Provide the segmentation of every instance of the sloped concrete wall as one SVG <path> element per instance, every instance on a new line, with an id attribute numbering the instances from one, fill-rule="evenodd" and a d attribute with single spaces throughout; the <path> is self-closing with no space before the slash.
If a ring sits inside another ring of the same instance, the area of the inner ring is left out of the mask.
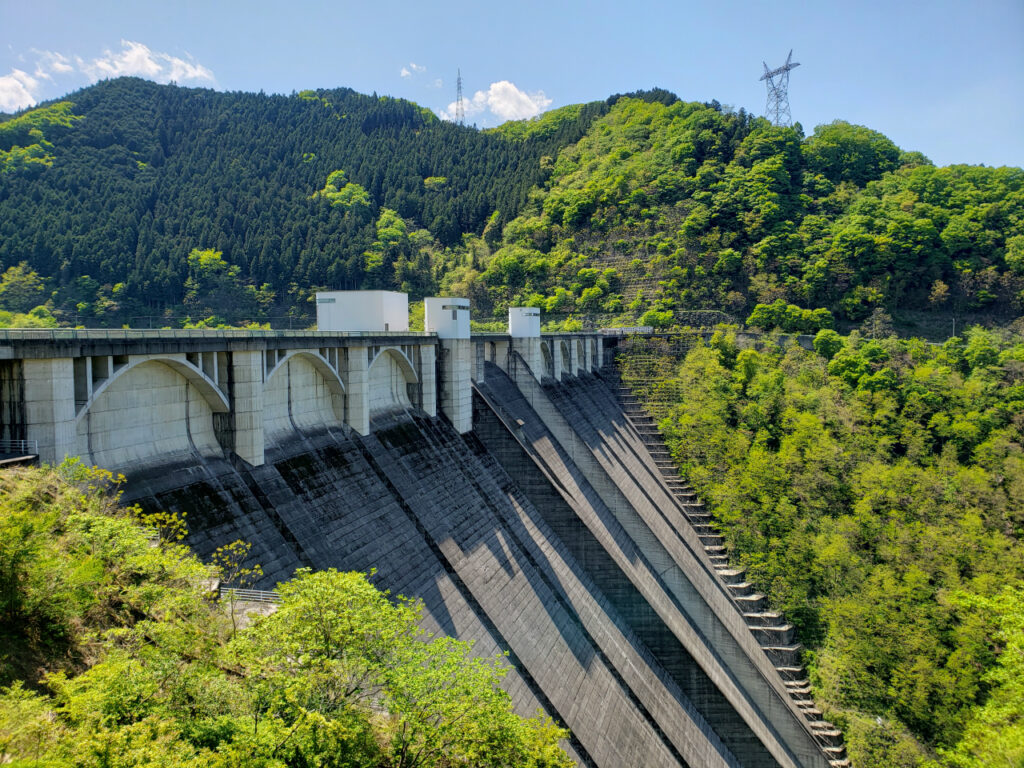
<path id="1" fill-rule="evenodd" d="M 75 451 L 95 465 L 122 470 L 164 456 L 196 454 L 204 456 L 216 455 L 222 452 L 214 434 L 211 407 L 195 387 L 168 365 L 154 361 L 137 365 L 112 381 L 77 422 Z"/>
<path id="2" fill-rule="evenodd" d="M 606 549 L 621 552 L 624 542 L 634 541 L 640 555 L 621 558 L 625 571 L 652 605 L 660 605 L 666 597 L 672 608 L 661 615 L 681 642 L 760 743 L 772 753 L 768 759 L 755 747 L 749 754 L 738 742 L 734 748 L 751 764 L 827 765 L 826 757 L 784 689 L 783 682 L 744 623 L 742 615 L 715 577 L 698 538 L 684 520 L 675 500 L 649 475 L 649 459 L 637 437 L 623 434 L 625 419 L 604 385 L 590 376 L 565 384 L 539 385 L 528 372 L 519 371 L 515 383 L 490 373 L 482 390 L 490 391 L 512 419 L 522 423 L 535 452 L 535 460 L 549 467 L 562 494 L 577 501 L 576 513 L 585 516 L 607 508 L 620 530 L 602 541 Z M 713 723 L 728 723 L 709 710 L 706 717 Z M 716 708 L 717 692 L 707 704 Z M 736 738 L 745 739 L 742 729 L 735 731 Z M 730 731 L 721 735 L 732 745 Z"/>
<path id="3" fill-rule="evenodd" d="M 540 708 L 573 731 L 569 751 L 580 765 L 728 767 L 822 766 L 820 757 L 781 747 L 769 713 L 743 692 L 747 682 L 729 663 L 730 630 L 709 618 L 715 597 L 691 586 L 688 599 L 682 584 L 706 567 L 675 532 L 670 542 L 647 515 L 659 492 L 630 436 L 608 416 L 613 407 L 594 379 L 573 393 L 563 385 L 540 386 L 527 369 L 519 372 L 533 384 L 528 396 L 502 372 L 488 364 L 487 395 L 474 398 L 474 431 L 462 436 L 446 421 L 410 408 L 402 368 L 382 354 L 369 373 L 390 394 L 376 405 L 370 434 L 363 436 L 345 426 L 323 425 L 329 400 L 317 397 L 300 407 L 302 429 L 287 428 L 286 368 L 272 375 L 264 394 L 278 416 L 266 427 L 279 437 L 268 442 L 265 465 L 254 466 L 194 451 L 177 463 L 129 470 L 126 498 L 147 508 L 185 512 L 190 544 L 202 556 L 239 537 L 253 544 L 252 560 L 264 566 L 263 589 L 289 578 L 298 567 L 376 570 L 380 587 L 423 599 L 426 628 L 475 642 L 479 654 L 507 651 L 514 668 L 505 683 L 518 712 L 527 716 Z M 553 402 L 569 396 L 557 435 L 530 402 L 555 410 Z M 290 375 L 310 377 L 300 364 Z M 628 514 L 615 505 L 636 503 Z M 660 523 L 671 531 L 671 516 Z"/>
<path id="4" fill-rule="evenodd" d="M 369 410 L 371 418 L 378 414 L 392 410 L 411 407 L 406 386 L 409 382 L 404 372 L 390 351 L 384 351 L 374 359 L 367 373 L 367 387 L 369 402 Z"/>
<path id="5" fill-rule="evenodd" d="M 253 559 L 264 566 L 264 588 L 289 577 L 296 567 L 377 569 L 377 583 L 393 592 L 423 598 L 427 628 L 477 642 L 479 653 L 509 651 L 516 670 L 506 680 L 518 712 L 530 715 L 539 707 L 573 729 L 571 752 L 582 766 L 740 766 L 666 672 L 530 501 L 474 436 L 461 437 L 443 421 L 400 414 L 376 419 L 370 436 L 334 433 L 308 436 L 269 449 L 265 466 L 237 469 L 217 459 L 131 475 L 128 496 L 148 507 L 186 512 L 192 546 L 203 555 L 238 537 L 253 543 Z"/>
<path id="6" fill-rule="evenodd" d="M 612 500 L 608 504 L 532 408 L 513 382 L 495 375 L 481 389 L 488 399 L 488 410 L 503 415 L 506 423 L 516 424 L 520 451 L 510 449 L 483 411 L 480 416 L 480 435 L 490 450 L 501 458 L 507 471 L 524 481 L 542 467 L 547 483 L 530 482 L 526 489 L 558 534 L 603 588 L 635 631 L 743 766 L 785 766 L 764 747 L 762 734 L 756 732 L 757 712 L 752 712 L 725 667 L 692 616 L 673 588 L 673 565 L 637 516 Z M 545 485 L 557 495 L 544 494 Z M 722 693 L 723 686 L 730 690 L 728 696 Z"/>
<path id="7" fill-rule="evenodd" d="M 278 366 L 271 374 L 264 386 L 263 405 L 264 435 L 267 441 L 277 441 L 294 434 L 298 430 L 315 430 L 342 426 L 344 413 L 344 402 L 332 392 L 325 378 L 304 355 L 290 357 Z"/>

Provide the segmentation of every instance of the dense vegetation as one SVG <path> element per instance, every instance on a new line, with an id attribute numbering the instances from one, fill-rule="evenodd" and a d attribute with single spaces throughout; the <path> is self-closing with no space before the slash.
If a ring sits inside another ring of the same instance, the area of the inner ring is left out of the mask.
<path id="1" fill-rule="evenodd" d="M 187 89 L 122 78 L 97 85 L 0 123 L 0 265 L 41 276 L 46 309 L 64 323 L 145 325 L 190 317 L 262 322 L 288 315 L 297 323 L 311 322 L 310 292 L 317 288 L 401 288 L 416 298 L 438 292 L 467 295 L 481 313 L 499 315 L 510 302 L 538 305 L 556 316 L 591 315 L 598 321 L 671 325 L 693 310 L 717 310 L 743 321 L 760 304 L 826 310 L 846 328 L 881 310 L 908 319 L 908 309 L 956 320 L 970 315 L 1010 319 L 1024 313 L 1024 171 L 1015 168 L 935 167 L 919 153 L 903 151 L 876 131 L 839 121 L 816 128 L 812 136 L 712 104 L 687 103 L 660 89 L 571 106 L 484 132 L 452 125 L 409 102 L 360 95 L 344 89 L 275 96 Z M 0 308 L 23 314 L 37 306 L 0 301 Z"/>
<path id="2" fill-rule="evenodd" d="M 198 279 L 187 259 L 192 250 L 215 250 L 238 272 L 239 280 L 272 296 L 276 313 L 296 308 L 308 317 L 308 288 L 404 287 L 419 296 L 435 287 L 430 255 L 461 244 L 462 234 L 500 226 L 517 213 L 530 188 L 544 178 L 541 158 L 578 139 L 594 116 L 607 109 L 603 101 L 548 118 L 534 134 L 512 137 L 456 126 L 409 102 L 361 95 L 347 89 L 302 93 L 288 97 L 180 88 L 121 78 L 84 89 L 59 102 L 0 123 L 0 261 L 5 269 L 24 261 L 47 280 L 56 307 L 82 323 L 121 322 L 174 307 L 180 316 L 188 278 Z M 367 205 L 340 207 L 315 194 L 337 170 L 366 192 Z M 233 312 L 236 318 L 258 319 L 260 308 L 206 304 L 202 309 Z M 386 267 L 375 271 L 371 262 L 376 252 Z"/>
<path id="3" fill-rule="evenodd" d="M 1024 760 L 1024 344 L 1020 335 L 975 329 L 938 347 L 917 340 L 845 338 L 828 329 L 817 333 L 813 351 L 764 339 L 754 347 L 737 344 L 734 332 L 719 332 L 707 346 L 698 341 L 682 360 L 664 343 L 637 343 L 623 359 L 624 374 L 658 416 L 674 458 L 709 504 L 737 562 L 748 568 L 749 577 L 796 626 L 807 653 L 816 699 L 847 734 L 851 761 L 859 768 L 918 766 L 930 758 L 943 767 L 1019 766 Z"/>
<path id="4" fill-rule="evenodd" d="M 196 766 L 339 767 L 571 766 L 557 741 L 566 734 L 546 720 L 518 718 L 498 685 L 505 668 L 503 660 L 474 657 L 468 644 L 446 638 L 429 638 L 417 625 L 419 605 L 378 592 L 362 574 L 302 571 L 281 587 L 282 603 L 272 615 L 252 617 L 208 598 L 209 570 L 180 545 L 181 522 L 160 514 L 144 522 L 161 524 L 167 540 L 155 543 L 132 511 L 117 507 L 108 491 L 110 474 L 66 462 L 57 470 L 5 470 L 0 482 L 0 763 L 21 766 Z M 227 546 L 221 564 L 236 574 L 244 569 L 245 546 Z"/>
<path id="5" fill-rule="evenodd" d="M 121 78 L 0 122 L 0 326 L 91 325 L 311 321 L 310 293 L 317 288 L 385 288 L 469 296 L 478 312 L 498 315 L 510 304 L 538 305 L 555 317 L 669 327 L 694 310 L 717 310 L 762 329 L 817 333 L 814 352 L 767 342 L 744 349 L 726 332 L 677 361 L 660 348 L 632 358 L 630 374 L 663 421 L 675 457 L 712 506 L 737 558 L 801 631 L 819 699 L 847 733 L 857 767 L 1020 765 L 1024 757 L 1024 447 L 1024 348 L 1018 339 L 977 328 L 938 347 L 888 337 L 892 320 L 1009 320 L 1024 313 L 1024 170 L 967 166 L 940 168 L 870 129 L 838 121 L 805 133 L 711 104 L 687 103 L 659 90 L 571 106 L 485 132 L 444 123 L 413 103 L 337 89 L 278 96 L 193 90 Z M 318 765 L 328 751 L 367 765 L 450 764 L 560 764 L 551 726 L 514 719 L 494 685 L 500 671 L 452 642 L 413 643 L 415 606 L 387 601 L 355 575 L 303 573 L 287 587 L 281 611 L 240 632 L 203 594 L 204 569 L 172 544 L 152 548 L 135 523 L 100 494 L 101 479 L 66 469 L 72 476 L 5 475 L 0 556 L 0 753 L 60 765 L 122 754 L 156 762 L 226 763 L 249 751 L 267 764 Z M 357 645 L 316 649 L 303 628 L 310 610 L 343 593 L 359 622 L 377 617 Z M 473 705 L 455 736 L 445 727 L 453 700 L 412 673 L 464 666 Z M 864 329 L 843 338 L 832 327 Z"/>
<path id="6" fill-rule="evenodd" d="M 731 113 L 713 105 L 622 99 L 592 125 L 580 142 L 561 150 L 546 186 L 532 196 L 522 215 L 505 227 L 502 241 L 480 278 L 493 302 L 529 302 L 550 310 L 644 317 L 643 324 L 667 324 L 689 309 L 720 309 L 742 321 L 758 302 L 768 305 L 780 300 L 806 309 L 825 308 L 847 323 L 860 323 L 876 309 L 890 311 L 916 309 L 958 316 L 971 311 L 1013 318 L 1024 311 L 1024 170 L 1011 168 L 935 167 L 919 153 L 902 151 L 880 133 L 839 121 L 819 127 L 805 139 L 800 128 L 778 128 L 743 112 Z"/>

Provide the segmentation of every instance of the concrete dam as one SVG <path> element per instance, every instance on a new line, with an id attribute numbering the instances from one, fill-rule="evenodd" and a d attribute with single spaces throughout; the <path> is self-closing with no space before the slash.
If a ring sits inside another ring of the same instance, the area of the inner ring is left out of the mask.
<path id="1" fill-rule="evenodd" d="M 236 538 L 249 542 L 268 589 L 301 567 L 375 571 L 378 587 L 422 599 L 427 629 L 475 642 L 479 654 L 508 653 L 512 669 L 504 683 L 521 715 L 542 710 L 572 731 L 567 750 L 581 766 L 848 767 L 841 735 L 813 705 L 792 628 L 732 569 L 707 512 L 675 470 L 649 418 L 618 382 L 613 363 L 616 339 L 596 334 L 469 334 L 461 306 L 445 305 L 453 326 L 427 321 L 428 333 L 381 331 L 335 332 L 7 331 L 0 334 L 0 396 L 4 439 L 34 441 L 44 462 L 73 456 L 126 474 L 125 499 L 149 509 L 185 512 L 190 545 L 202 557 Z"/>

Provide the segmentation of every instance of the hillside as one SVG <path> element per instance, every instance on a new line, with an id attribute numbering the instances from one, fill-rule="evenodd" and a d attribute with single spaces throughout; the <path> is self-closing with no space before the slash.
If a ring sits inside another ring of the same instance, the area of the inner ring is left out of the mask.
<path id="1" fill-rule="evenodd" d="M 566 108 L 483 132 L 442 122 L 416 104 L 339 89 L 282 96 L 214 92 L 122 79 L 107 81 L 0 123 L 0 261 L 5 268 L 28 265 L 0 285 L 0 309 L 24 313 L 45 301 L 61 323 L 144 325 L 182 317 L 308 323 L 311 289 L 374 287 L 408 290 L 414 298 L 440 291 L 469 295 L 482 313 L 499 315 L 509 303 L 533 303 L 558 316 L 592 314 L 597 322 L 673 323 L 694 310 L 717 310 L 741 321 L 761 302 L 828 309 L 840 324 L 858 324 L 880 309 L 906 322 L 922 318 L 1006 320 L 1024 314 L 1024 170 L 975 166 L 935 167 L 919 153 L 902 150 L 874 130 L 837 121 L 808 135 L 712 104 L 687 103 L 659 90 Z M 24 285 L 32 269 L 43 282 Z"/>
<path id="2" fill-rule="evenodd" d="M 84 89 L 67 98 L 0 123 L 0 256 L 5 268 L 23 261 L 48 280 L 46 293 L 56 289 L 53 306 L 88 324 L 122 321 L 188 303 L 188 279 L 217 281 L 218 276 L 191 269 L 187 257 L 193 249 L 220 251 L 226 264 L 237 271 L 237 285 L 220 283 L 219 303 L 200 285 L 201 298 L 230 311 L 233 319 L 253 319 L 303 301 L 309 287 L 405 287 L 418 296 L 435 288 L 431 261 L 420 256 L 422 246 L 436 252 L 461 243 L 462 232 L 481 232 L 492 219 L 496 227 L 517 214 L 529 190 L 545 177 L 539 159 L 578 139 L 603 104 L 585 106 L 539 135 L 511 138 L 441 122 L 432 113 L 409 102 L 361 95 L 347 89 L 273 96 L 180 88 L 121 78 Z M 316 195 L 336 171 L 342 171 L 351 199 Z M 410 223 L 398 222 L 400 233 L 389 239 L 388 222 L 398 220 L 392 211 Z M 376 269 L 372 252 L 386 262 Z M 234 306 L 223 307 L 225 291 Z"/>
<path id="3" fill-rule="evenodd" d="M 776 128 L 741 112 L 734 114 L 707 105 L 622 100 L 593 124 L 584 139 L 561 151 L 545 188 L 533 197 L 522 215 L 505 227 L 503 242 L 481 278 L 493 300 L 543 302 L 547 308 L 610 314 L 651 312 L 644 324 L 665 324 L 686 310 L 719 309 L 742 321 L 757 303 L 788 302 L 807 308 L 828 308 L 841 322 L 860 323 L 876 309 L 1015 317 L 1024 310 L 1024 170 L 1011 168 L 934 167 L 920 153 L 903 152 L 878 132 L 841 122 L 820 126 L 806 139 L 799 129 Z"/>
<path id="4" fill-rule="evenodd" d="M 757 346 L 739 343 L 733 333 L 716 334 L 708 346 L 685 336 L 675 342 L 637 340 L 622 360 L 623 375 L 654 414 L 680 468 L 707 501 L 736 563 L 797 628 L 806 656 L 817 703 L 844 732 L 852 764 L 860 768 L 973 768 L 1020 765 L 1024 757 L 1024 545 L 1024 346 L 1019 335 L 976 328 L 939 346 L 894 338 L 876 340 L 821 331 L 810 350 L 763 338 Z"/>

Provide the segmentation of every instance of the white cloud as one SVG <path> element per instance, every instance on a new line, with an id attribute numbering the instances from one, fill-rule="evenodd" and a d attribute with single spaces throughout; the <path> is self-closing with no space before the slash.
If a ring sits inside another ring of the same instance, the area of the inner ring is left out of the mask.
<path id="1" fill-rule="evenodd" d="M 161 82 L 214 81 L 213 72 L 190 57 L 183 58 L 156 51 L 139 42 L 122 40 L 120 52 L 105 51 L 99 58 L 86 60 L 79 56 L 71 57 L 55 51 L 31 49 L 36 58 L 35 67 L 31 75 L 22 69 L 13 69 L 6 75 L 0 76 L 0 110 L 11 111 L 33 106 L 48 95 L 40 91 L 53 90 L 55 75 L 86 75 L 91 81 L 122 76 L 137 76 Z M 18 59 L 25 60 L 26 55 L 19 55 Z"/>
<path id="2" fill-rule="evenodd" d="M 488 112 L 501 121 L 525 119 L 537 116 L 553 102 L 541 91 L 528 93 L 520 89 L 511 82 L 503 80 L 491 84 L 487 91 L 477 90 L 470 99 L 464 100 L 464 107 L 466 118 Z M 454 120 L 456 111 L 456 103 L 452 102 L 440 115 L 443 119 Z"/>
<path id="3" fill-rule="evenodd" d="M 33 49 L 31 51 L 40 57 L 37 61 L 34 73 L 36 77 L 47 79 L 52 81 L 52 74 L 67 74 L 74 71 L 74 67 L 68 57 L 58 52 Z"/>
<path id="4" fill-rule="evenodd" d="M 214 75 L 209 69 L 194 61 L 184 59 L 165 53 L 152 51 L 148 46 L 135 41 L 121 40 L 122 50 L 116 53 L 108 50 L 100 57 L 87 62 L 77 57 L 78 66 L 92 81 L 123 76 L 137 76 L 161 82 L 199 80 L 214 81 Z"/>
<path id="5" fill-rule="evenodd" d="M 433 82 L 431 86 L 431 87 L 436 88 L 441 88 L 443 85 L 443 79 L 441 78 L 436 78 Z"/>
<path id="6" fill-rule="evenodd" d="M 37 79 L 20 69 L 12 69 L 9 74 L 0 76 L 0 110 L 11 112 L 33 106 L 38 102 L 35 94 L 39 84 Z"/>
<path id="7" fill-rule="evenodd" d="M 409 78 L 416 74 L 426 72 L 427 66 L 419 65 L 411 61 L 407 66 L 403 66 L 400 71 L 400 76 L 404 78 Z"/>

